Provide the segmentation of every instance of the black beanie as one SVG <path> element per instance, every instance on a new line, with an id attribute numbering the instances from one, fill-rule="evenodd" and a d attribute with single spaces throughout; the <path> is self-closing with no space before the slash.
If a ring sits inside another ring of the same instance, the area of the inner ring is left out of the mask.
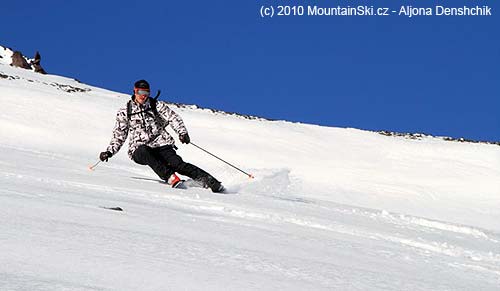
<path id="1" fill-rule="evenodd" d="M 135 81 L 134 88 L 146 89 L 150 89 L 150 87 L 149 83 L 145 80 L 138 80 L 136 83 Z"/>

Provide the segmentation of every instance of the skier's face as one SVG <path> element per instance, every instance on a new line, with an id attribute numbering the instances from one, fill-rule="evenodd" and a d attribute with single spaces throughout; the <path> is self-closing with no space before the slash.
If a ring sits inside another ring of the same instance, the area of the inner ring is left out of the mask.
<path id="1" fill-rule="evenodd" d="M 147 99 L 148 98 L 150 94 L 149 90 L 141 89 L 137 89 L 139 90 L 135 90 L 135 98 L 136 102 L 137 102 L 142 105 L 143 104 L 144 104 Z"/>

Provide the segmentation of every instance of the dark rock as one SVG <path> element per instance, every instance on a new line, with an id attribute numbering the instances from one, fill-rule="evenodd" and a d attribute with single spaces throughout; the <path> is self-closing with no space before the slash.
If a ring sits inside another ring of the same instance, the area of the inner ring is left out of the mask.
<path id="1" fill-rule="evenodd" d="M 41 57 L 38 51 L 37 51 L 35 55 L 34 59 L 31 63 L 31 64 L 33 67 L 34 71 L 43 74 L 47 74 L 47 73 L 42 67 L 40 63 L 41 61 Z"/>
<path id="2" fill-rule="evenodd" d="M 26 59 L 24 57 L 21 52 L 17 51 L 15 51 L 12 56 L 12 61 L 11 66 L 27 69 L 31 69 L 31 67 L 28 63 Z"/>

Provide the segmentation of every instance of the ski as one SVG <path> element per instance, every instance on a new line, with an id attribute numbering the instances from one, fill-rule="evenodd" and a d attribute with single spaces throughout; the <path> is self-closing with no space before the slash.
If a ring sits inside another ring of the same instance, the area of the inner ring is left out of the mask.
<path id="1" fill-rule="evenodd" d="M 201 182 L 191 179 L 186 179 L 188 180 L 183 180 L 179 181 L 175 187 L 172 188 L 177 189 L 181 189 L 186 190 L 192 188 L 199 188 L 206 189 L 210 190 L 210 189 L 204 186 Z M 133 179 L 137 180 L 141 180 L 150 182 L 154 182 L 164 184 L 171 186 L 168 183 L 163 180 L 151 178 L 141 177 L 130 177 Z M 222 185 L 223 189 L 218 193 L 224 193 L 226 190 Z"/>
<path id="2" fill-rule="evenodd" d="M 122 211 L 124 210 L 120 207 L 111 207 L 101 206 L 99 207 L 104 209 L 118 211 Z"/>

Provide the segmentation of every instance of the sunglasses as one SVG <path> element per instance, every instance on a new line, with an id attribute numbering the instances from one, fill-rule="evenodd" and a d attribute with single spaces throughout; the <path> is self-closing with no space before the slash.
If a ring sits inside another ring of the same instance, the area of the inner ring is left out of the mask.
<path id="1" fill-rule="evenodd" d="M 141 89 L 137 89 L 136 91 L 135 89 L 135 93 L 138 95 L 144 96 L 148 96 L 150 95 L 150 91 L 148 90 Z"/>

